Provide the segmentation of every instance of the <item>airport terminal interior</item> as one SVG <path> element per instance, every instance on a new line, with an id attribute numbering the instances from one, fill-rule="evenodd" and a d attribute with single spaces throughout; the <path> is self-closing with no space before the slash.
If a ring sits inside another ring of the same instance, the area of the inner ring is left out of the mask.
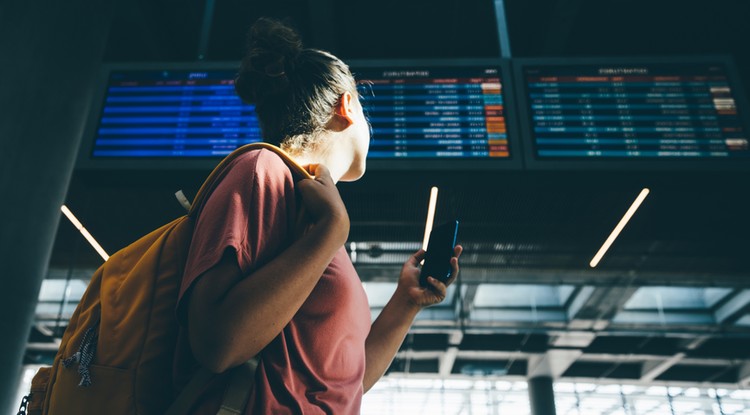
<path id="1" fill-rule="evenodd" d="M 317 0 L 122 0 L 117 3 L 76 161 L 25 351 L 18 402 L 38 367 L 50 365 L 70 317 L 103 259 L 185 212 L 174 192 L 193 197 L 212 167 L 234 148 L 261 139 L 253 109 L 235 97 L 232 86 L 249 25 L 261 15 L 285 19 L 297 28 L 308 46 L 331 51 L 352 67 L 373 132 L 367 172 L 361 180 L 337 185 L 352 222 L 345 248 L 365 288 L 373 320 L 393 294 L 402 264 L 425 243 L 432 188 L 437 188 L 433 223 L 459 220 L 457 242 L 464 247 L 459 278 L 450 286 L 444 303 L 421 310 L 385 376 L 362 399 L 362 414 L 750 415 L 750 94 L 750 2 L 724 0 L 391 0 L 369 1 Z M 101 247 L 98 252 L 79 229 L 84 228 Z"/>

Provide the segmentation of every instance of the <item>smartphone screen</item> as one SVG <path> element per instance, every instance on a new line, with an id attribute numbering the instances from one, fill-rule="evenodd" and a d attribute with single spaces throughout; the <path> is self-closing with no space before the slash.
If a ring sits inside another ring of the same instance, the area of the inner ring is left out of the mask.
<path id="1" fill-rule="evenodd" d="M 420 285 L 424 287 L 428 286 L 427 279 L 430 276 L 444 283 L 449 279 L 451 271 L 450 261 L 453 256 L 458 230 L 458 220 L 453 220 L 433 227 L 429 238 L 428 245 L 420 275 Z"/>

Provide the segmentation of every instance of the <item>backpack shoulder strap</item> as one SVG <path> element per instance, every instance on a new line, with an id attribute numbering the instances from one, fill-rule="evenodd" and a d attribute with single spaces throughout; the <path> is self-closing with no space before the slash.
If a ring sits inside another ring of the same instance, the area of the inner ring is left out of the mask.
<path id="1" fill-rule="evenodd" d="M 196 400 L 196 396 L 199 396 L 208 383 L 215 375 L 215 374 L 202 367 L 197 370 L 189 382 L 183 389 L 178 396 L 173 402 L 165 413 L 165 415 L 186 415 Z"/>
<path id="2" fill-rule="evenodd" d="M 258 358 L 257 356 L 242 365 L 233 369 L 229 382 L 226 388 L 222 404 L 217 415 L 241 415 L 244 411 L 251 391 L 255 381 L 255 374 L 258 364 Z"/>
<path id="3" fill-rule="evenodd" d="M 252 388 L 255 381 L 255 374 L 259 361 L 257 356 L 247 362 L 229 371 L 229 380 L 227 384 L 221 406 L 216 415 L 239 415 L 243 413 Z M 184 415 L 188 413 L 195 401 L 195 397 L 200 395 L 203 390 L 210 380 L 216 376 L 222 376 L 213 373 L 204 368 L 199 368 L 197 372 L 165 413 L 165 415 Z"/>
<path id="4" fill-rule="evenodd" d="M 188 216 L 195 217 L 197 216 L 206 200 L 220 180 L 226 175 L 228 165 L 238 157 L 243 154 L 254 150 L 265 149 L 273 152 L 280 156 L 294 174 L 303 178 L 313 178 L 304 168 L 300 166 L 285 152 L 281 149 L 273 145 L 266 143 L 252 143 L 238 148 L 223 159 L 214 169 L 202 185 L 195 197 L 189 209 Z"/>

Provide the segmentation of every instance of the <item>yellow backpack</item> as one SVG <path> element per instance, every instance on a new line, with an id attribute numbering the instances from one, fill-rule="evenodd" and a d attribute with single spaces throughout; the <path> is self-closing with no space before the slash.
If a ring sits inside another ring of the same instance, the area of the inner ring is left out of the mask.
<path id="1" fill-rule="evenodd" d="M 118 415 L 158 415 L 184 413 L 211 375 L 207 370 L 200 371 L 176 400 L 172 386 L 172 362 L 178 331 L 175 308 L 195 221 L 205 201 L 220 180 L 226 175 L 228 163 L 245 152 L 264 148 L 275 152 L 284 159 L 296 178 L 310 178 L 309 174 L 278 148 L 263 142 L 240 147 L 224 159 L 211 173 L 198 192 L 187 214 L 155 230 L 116 253 L 97 270 L 71 318 L 52 366 L 40 369 L 32 381 L 31 393 L 26 402 L 28 414 L 75 415 L 95 414 Z M 245 390 L 239 399 L 244 406 Z M 249 388 L 247 382 L 238 389 Z M 227 413 L 239 412 L 236 408 Z"/>

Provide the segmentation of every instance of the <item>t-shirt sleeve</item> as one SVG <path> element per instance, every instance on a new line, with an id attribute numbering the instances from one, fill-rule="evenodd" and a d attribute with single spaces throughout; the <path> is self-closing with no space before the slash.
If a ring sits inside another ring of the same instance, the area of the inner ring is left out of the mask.
<path id="1" fill-rule="evenodd" d="M 282 252 L 292 241 L 296 215 L 296 201 L 293 178 L 290 170 L 279 156 L 267 150 L 250 151 L 231 163 L 230 169 L 209 197 L 196 222 L 178 299 L 178 310 L 183 309 L 182 300 L 196 281 L 219 262 L 228 249 L 234 250 L 242 274 L 247 276 Z"/>

